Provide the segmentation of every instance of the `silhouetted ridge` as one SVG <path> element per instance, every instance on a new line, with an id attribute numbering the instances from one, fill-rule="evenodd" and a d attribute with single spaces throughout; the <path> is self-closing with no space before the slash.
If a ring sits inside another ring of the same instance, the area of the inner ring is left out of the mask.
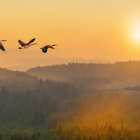
<path id="1" fill-rule="evenodd" d="M 59 81 L 70 81 L 75 79 L 84 78 L 91 77 L 89 78 L 104 79 L 108 79 L 109 81 L 122 82 L 137 84 L 140 82 L 140 61 L 131 61 L 127 62 L 117 62 L 113 64 L 91 64 L 93 63 L 88 64 L 80 63 L 81 64 L 75 63 L 74 63 L 66 65 L 58 65 L 42 67 L 38 67 L 28 70 L 27 73 L 32 74 L 30 75 L 36 76 L 41 79 L 47 79 Z"/>

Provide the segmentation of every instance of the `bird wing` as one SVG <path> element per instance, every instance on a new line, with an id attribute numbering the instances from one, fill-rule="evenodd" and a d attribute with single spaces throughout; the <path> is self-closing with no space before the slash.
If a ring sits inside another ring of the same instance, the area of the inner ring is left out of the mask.
<path id="1" fill-rule="evenodd" d="M 36 38 L 34 38 L 28 42 L 27 45 L 29 45 L 34 42 Z"/>
<path id="2" fill-rule="evenodd" d="M 51 46 L 48 48 L 54 49 L 55 49 L 55 48 Z"/>
<path id="3" fill-rule="evenodd" d="M 5 51 L 5 49 L 2 43 L 0 41 L 0 49 L 4 51 Z"/>
<path id="4" fill-rule="evenodd" d="M 50 45 L 47 45 L 43 47 L 47 48 L 56 49 Z"/>
<path id="5" fill-rule="evenodd" d="M 25 46 L 26 44 L 20 40 L 18 40 L 18 41 L 21 46 Z"/>
<path id="6" fill-rule="evenodd" d="M 50 45 L 53 46 L 57 46 L 57 44 L 53 44 L 55 45 Z"/>

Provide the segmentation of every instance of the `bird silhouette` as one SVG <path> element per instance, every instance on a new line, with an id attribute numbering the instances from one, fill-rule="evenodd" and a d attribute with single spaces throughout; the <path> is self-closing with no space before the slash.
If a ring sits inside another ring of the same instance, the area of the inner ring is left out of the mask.
<path id="1" fill-rule="evenodd" d="M 21 45 L 21 47 L 19 47 L 19 49 L 23 49 L 23 48 L 29 48 L 30 46 L 32 46 L 32 45 L 36 45 L 37 43 L 33 43 L 35 41 L 36 38 L 34 38 L 27 43 L 25 43 L 22 41 L 21 40 L 18 40 L 19 44 Z M 32 43 L 33 43 L 33 44 Z"/>
<path id="2" fill-rule="evenodd" d="M 43 49 L 42 50 L 43 53 L 47 53 L 47 52 L 49 48 L 52 49 L 56 49 L 53 47 L 57 45 L 55 44 L 53 45 L 47 45 L 39 49 Z"/>
<path id="3" fill-rule="evenodd" d="M 2 43 L 3 42 L 8 41 L 6 40 L 1 40 L 0 43 L 0 49 L 3 51 L 5 51 L 5 49 Z"/>

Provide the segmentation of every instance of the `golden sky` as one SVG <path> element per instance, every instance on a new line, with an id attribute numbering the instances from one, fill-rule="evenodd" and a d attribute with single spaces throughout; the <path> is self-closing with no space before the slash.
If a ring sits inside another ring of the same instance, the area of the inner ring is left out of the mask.
<path id="1" fill-rule="evenodd" d="M 0 0 L 0 34 L 1 32 L 0 38 L 9 40 L 5 43 L 6 53 L 0 52 L 0 62 L 1 66 L 7 66 L 13 67 L 17 65 L 26 65 L 28 60 L 33 63 L 40 66 L 40 61 L 47 60 L 47 58 L 56 58 L 56 62 L 58 57 L 67 58 L 75 58 L 96 59 L 114 61 L 140 59 L 140 0 Z M 16 49 L 19 47 L 17 40 L 20 39 L 26 42 L 32 38 L 36 37 L 38 45 L 28 49 L 24 50 L 20 50 Z M 52 44 L 54 43 L 58 44 L 58 50 L 49 50 L 48 54 L 43 54 L 39 48 L 47 44 Z M 44 61 L 44 65 L 48 65 Z"/>

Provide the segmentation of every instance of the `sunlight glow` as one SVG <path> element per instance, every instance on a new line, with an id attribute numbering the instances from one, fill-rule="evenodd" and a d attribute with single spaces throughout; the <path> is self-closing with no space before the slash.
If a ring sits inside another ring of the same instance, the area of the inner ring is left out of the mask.
<path id="1" fill-rule="evenodd" d="M 138 25 L 136 25 L 133 30 L 133 37 L 136 41 L 140 41 L 140 24 Z"/>

